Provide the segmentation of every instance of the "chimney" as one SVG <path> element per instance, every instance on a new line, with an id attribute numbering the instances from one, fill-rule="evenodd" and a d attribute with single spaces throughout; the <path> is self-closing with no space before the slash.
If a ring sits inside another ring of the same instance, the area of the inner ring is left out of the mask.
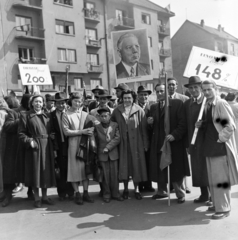
<path id="1" fill-rule="evenodd" d="M 220 31 L 221 33 L 222 29 L 221 24 L 219 24 L 218 27 L 218 31 Z"/>
<path id="2" fill-rule="evenodd" d="M 205 23 L 203 19 L 202 19 L 200 23 L 201 26 L 204 27 Z"/>

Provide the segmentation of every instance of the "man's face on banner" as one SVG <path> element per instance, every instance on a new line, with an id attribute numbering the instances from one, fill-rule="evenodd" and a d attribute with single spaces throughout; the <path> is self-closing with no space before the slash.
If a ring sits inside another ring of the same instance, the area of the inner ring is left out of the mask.
<path id="1" fill-rule="evenodd" d="M 138 42 L 137 38 L 133 37 L 128 37 L 124 39 L 121 45 L 121 49 L 119 51 L 120 56 L 123 62 L 125 62 L 127 65 L 132 66 L 137 62 L 139 61 L 140 57 L 140 46 Z"/>

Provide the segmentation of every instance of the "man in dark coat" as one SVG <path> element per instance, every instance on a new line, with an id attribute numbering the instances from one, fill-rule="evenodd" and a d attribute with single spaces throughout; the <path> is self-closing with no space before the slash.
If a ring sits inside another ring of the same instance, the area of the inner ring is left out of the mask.
<path id="1" fill-rule="evenodd" d="M 71 183 L 67 182 L 68 157 L 68 141 L 67 137 L 64 136 L 62 128 L 62 116 L 66 109 L 67 105 L 66 103 L 68 99 L 67 98 L 66 94 L 62 92 L 59 92 L 55 94 L 55 100 L 56 110 L 51 113 L 53 124 L 53 131 L 55 134 L 55 139 L 57 143 L 57 149 L 58 147 L 56 161 L 60 170 L 60 175 L 57 179 L 57 190 L 59 198 L 60 201 L 64 201 L 67 194 L 70 200 L 72 200 L 74 195 L 74 191 Z"/>
<path id="2" fill-rule="evenodd" d="M 140 86 L 139 86 L 137 91 L 138 97 L 138 104 L 144 111 L 147 119 L 150 115 L 150 113 L 149 96 L 152 92 L 151 90 L 146 89 L 146 87 L 142 85 Z M 149 151 L 145 152 L 146 161 L 147 169 L 147 173 L 148 181 L 139 183 L 139 188 L 140 192 L 144 191 L 153 192 L 155 191 L 153 187 L 152 186 L 152 182 L 150 181 L 149 172 L 149 167 L 150 151 L 148 150 Z M 148 125 L 148 134 L 150 140 L 151 134 L 150 128 Z"/>
<path id="3" fill-rule="evenodd" d="M 200 197 L 194 200 L 194 203 L 200 203 L 205 202 L 209 200 L 209 191 L 208 186 L 209 186 L 207 170 L 206 162 L 206 158 L 203 154 L 203 148 L 202 148 L 204 140 L 204 129 L 202 128 L 199 129 L 195 144 L 196 145 L 191 145 L 191 142 L 195 127 L 204 97 L 201 87 L 201 79 L 197 76 L 193 76 L 189 78 L 189 83 L 184 85 L 189 91 L 192 97 L 185 102 L 185 110 L 187 122 L 188 130 L 188 143 L 189 151 L 191 159 L 192 179 L 193 185 L 195 187 L 200 187 L 201 193 Z"/>
<path id="4" fill-rule="evenodd" d="M 155 199 L 167 196 L 165 192 L 165 188 L 167 180 L 167 168 L 161 171 L 160 167 L 161 157 L 161 149 L 165 140 L 170 142 L 171 146 L 172 158 L 172 162 L 170 165 L 170 179 L 173 186 L 175 190 L 176 195 L 178 199 L 178 203 L 183 203 L 185 200 L 185 192 L 182 188 L 183 178 L 190 175 L 188 162 L 184 139 L 186 131 L 186 122 L 183 103 L 181 100 L 175 99 L 169 99 L 170 128 L 170 134 L 166 136 L 164 126 L 164 107 L 165 89 L 165 85 L 161 84 L 157 84 L 155 88 L 157 96 L 159 102 L 152 105 L 150 110 L 151 116 L 148 121 L 152 128 L 152 133 L 150 153 L 150 174 L 151 180 L 158 183 L 158 193 L 151 198 Z"/>

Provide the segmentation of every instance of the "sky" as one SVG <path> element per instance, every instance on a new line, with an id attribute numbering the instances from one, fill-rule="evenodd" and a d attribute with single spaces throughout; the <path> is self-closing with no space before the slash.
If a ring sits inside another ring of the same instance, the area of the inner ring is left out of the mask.
<path id="1" fill-rule="evenodd" d="M 149 0 L 162 7 L 166 7 L 170 4 L 171 11 L 175 13 L 175 16 L 171 18 L 171 36 L 173 36 L 183 23 L 186 19 L 199 24 L 202 18 L 205 22 L 205 25 L 212 27 L 217 28 L 220 23 L 225 31 L 234 36 L 238 39 L 238 0 Z"/>

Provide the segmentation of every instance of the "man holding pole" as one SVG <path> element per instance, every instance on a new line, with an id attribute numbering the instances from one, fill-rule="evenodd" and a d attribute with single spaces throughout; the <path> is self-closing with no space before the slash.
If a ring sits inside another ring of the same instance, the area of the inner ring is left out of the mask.
<path id="1" fill-rule="evenodd" d="M 172 163 L 169 165 L 170 171 L 170 178 L 172 183 L 175 190 L 176 195 L 178 199 L 178 203 L 185 203 L 185 192 L 182 188 L 183 178 L 190 175 L 188 162 L 184 139 L 186 131 L 186 122 L 183 103 L 180 99 L 169 99 L 168 104 L 168 109 L 165 109 L 165 90 L 167 90 L 164 84 L 157 84 L 155 87 L 156 95 L 157 93 L 158 103 L 151 105 L 151 117 L 148 118 L 148 122 L 152 129 L 152 135 L 150 153 L 151 151 L 150 160 L 150 175 L 152 181 L 157 182 L 158 186 L 157 194 L 152 197 L 154 199 L 165 197 L 167 197 L 166 189 L 167 177 L 167 168 L 161 168 L 162 154 L 162 147 L 164 146 L 164 142 L 166 141 L 170 142 Z M 169 134 L 166 135 L 165 130 L 165 123 L 170 122 L 170 129 Z M 166 111 L 169 111 L 169 119 L 165 119 L 164 116 Z"/>
<path id="2" fill-rule="evenodd" d="M 208 179 L 206 163 L 206 159 L 203 154 L 203 152 L 204 130 L 203 128 L 199 129 L 196 139 L 195 144 L 191 146 L 191 142 L 195 128 L 195 124 L 197 121 L 204 97 L 201 87 L 201 79 L 197 76 L 190 76 L 188 83 L 183 86 L 186 87 L 191 95 L 191 98 L 185 102 L 185 110 L 187 122 L 188 130 L 188 151 L 190 155 L 191 159 L 192 182 L 194 187 L 200 187 L 201 194 L 198 198 L 194 199 L 194 203 L 201 203 L 205 202 L 209 200 L 209 192 L 208 185 L 209 187 Z"/>
<path id="3" fill-rule="evenodd" d="M 232 110 L 227 102 L 217 96 L 217 88 L 216 83 L 212 80 L 205 80 L 202 84 L 202 88 L 204 95 L 207 99 L 205 110 L 205 138 L 203 152 L 206 159 L 209 183 L 212 200 L 214 206 L 209 207 L 207 211 L 215 211 L 215 214 L 212 215 L 212 219 L 222 219 L 230 215 L 231 208 L 230 204 L 231 196 L 231 186 L 238 184 L 238 167 L 236 145 L 234 133 L 236 126 L 235 127 L 234 116 Z M 196 123 L 196 127 L 201 127 L 204 122 L 200 121 Z"/>

